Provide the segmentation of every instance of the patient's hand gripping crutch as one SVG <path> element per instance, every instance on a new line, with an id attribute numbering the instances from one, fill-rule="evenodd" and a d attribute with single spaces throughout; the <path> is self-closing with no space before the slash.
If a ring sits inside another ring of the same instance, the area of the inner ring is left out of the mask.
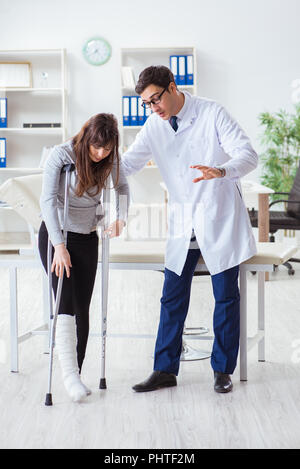
<path id="1" fill-rule="evenodd" d="M 55 305 L 53 314 L 52 287 L 52 275 L 51 271 L 52 257 L 52 245 L 48 234 L 47 262 L 48 284 L 48 291 L 50 311 L 50 351 L 49 364 L 48 387 L 48 391 L 46 395 L 45 404 L 47 406 L 52 406 L 52 395 L 51 391 L 52 387 L 53 355 L 55 342 L 55 337 L 57 317 L 59 309 L 64 275 L 64 270 L 59 280 L 56 295 Z M 65 180 L 65 198 L 64 209 L 63 230 L 64 242 L 66 246 L 67 229 L 66 231 L 69 203 L 69 195 L 70 177 L 71 173 L 75 168 L 75 164 L 68 164 L 62 167 L 61 173 L 66 173 Z"/>
<path id="2" fill-rule="evenodd" d="M 103 190 L 103 195 L 104 219 L 101 232 L 102 250 L 102 255 L 101 264 L 102 268 L 101 277 L 102 308 L 101 335 L 102 345 L 101 346 L 100 380 L 99 389 L 106 389 L 105 367 L 106 349 L 107 318 L 108 292 L 109 270 L 109 235 L 104 233 L 105 229 L 109 226 L 109 216 L 110 212 L 109 208 L 110 204 L 110 191 L 109 187 Z"/>

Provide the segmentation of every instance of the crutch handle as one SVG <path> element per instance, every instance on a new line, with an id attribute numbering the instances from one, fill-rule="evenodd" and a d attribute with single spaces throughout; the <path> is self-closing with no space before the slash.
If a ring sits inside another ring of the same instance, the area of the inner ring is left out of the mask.
<path id="1" fill-rule="evenodd" d="M 71 164 L 67 164 L 62 167 L 61 172 L 62 173 L 67 172 L 71 172 L 75 170 L 75 164 L 73 163 L 69 163 Z"/>

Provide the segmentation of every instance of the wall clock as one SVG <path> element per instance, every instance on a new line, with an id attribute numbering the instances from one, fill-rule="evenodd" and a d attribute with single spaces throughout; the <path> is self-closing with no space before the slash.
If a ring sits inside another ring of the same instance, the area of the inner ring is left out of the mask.
<path id="1" fill-rule="evenodd" d="M 104 39 L 100 37 L 95 37 L 90 39 L 84 44 L 83 49 L 83 54 L 86 61 L 92 65 L 96 65 L 97 66 L 105 64 L 109 60 L 111 56 L 111 47 L 109 43 Z"/>

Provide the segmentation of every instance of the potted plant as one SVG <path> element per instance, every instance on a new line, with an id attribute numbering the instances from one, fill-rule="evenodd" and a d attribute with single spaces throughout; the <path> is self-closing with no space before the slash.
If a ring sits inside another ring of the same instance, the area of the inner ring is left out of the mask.
<path id="1" fill-rule="evenodd" d="M 290 192 L 293 184 L 300 157 L 300 104 L 296 104 L 294 113 L 288 113 L 284 110 L 280 110 L 279 112 L 272 114 L 268 112 L 264 112 L 259 115 L 260 124 L 264 127 L 264 132 L 262 136 L 262 143 L 266 148 L 264 152 L 261 156 L 261 160 L 263 164 L 263 169 L 261 179 L 262 184 L 271 188 L 276 192 Z M 272 200 L 278 199 L 283 196 L 270 194 Z"/>

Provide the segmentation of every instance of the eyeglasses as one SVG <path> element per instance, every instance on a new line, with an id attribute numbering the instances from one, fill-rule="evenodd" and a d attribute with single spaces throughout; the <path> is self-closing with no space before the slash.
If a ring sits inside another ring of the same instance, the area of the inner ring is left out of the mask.
<path id="1" fill-rule="evenodd" d="M 153 98 L 149 101 L 147 102 L 143 102 L 142 105 L 143 108 L 151 108 L 152 103 L 154 105 L 161 103 L 161 98 L 163 94 L 168 88 L 167 86 L 158 96 Z"/>

